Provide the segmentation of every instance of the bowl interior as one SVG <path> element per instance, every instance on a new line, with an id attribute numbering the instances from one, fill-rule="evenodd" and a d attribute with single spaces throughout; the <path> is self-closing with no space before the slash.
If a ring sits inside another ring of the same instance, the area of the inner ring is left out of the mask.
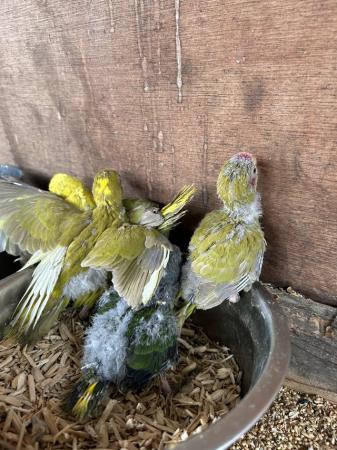
<path id="1" fill-rule="evenodd" d="M 240 301 L 235 304 L 229 302 L 225 302 L 217 308 L 205 311 L 198 311 L 193 318 L 194 322 L 202 327 L 211 339 L 221 343 L 229 347 L 233 353 L 239 366 L 243 373 L 242 384 L 242 394 L 245 395 L 256 382 L 263 371 L 267 362 L 271 348 L 272 331 L 272 323 L 270 315 L 266 310 L 266 306 L 259 298 L 255 289 L 242 295 Z"/>
<path id="2" fill-rule="evenodd" d="M 278 392 L 285 376 L 289 360 L 290 350 L 289 332 L 285 321 L 276 302 L 265 288 L 257 282 L 249 293 L 244 293 L 238 303 L 232 304 L 225 302 L 218 307 L 207 311 L 199 311 L 193 318 L 196 324 L 202 326 L 210 338 L 222 343 L 230 348 L 243 373 L 242 386 L 242 399 L 232 411 L 202 432 L 177 446 L 181 450 L 223 450 L 227 449 L 255 424 L 271 404 Z"/>

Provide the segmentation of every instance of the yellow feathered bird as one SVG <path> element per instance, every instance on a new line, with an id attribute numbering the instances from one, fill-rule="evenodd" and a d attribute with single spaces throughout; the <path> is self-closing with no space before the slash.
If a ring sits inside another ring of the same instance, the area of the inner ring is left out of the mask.
<path id="1" fill-rule="evenodd" d="M 217 184 L 217 193 L 223 204 L 223 208 L 208 213 L 203 219 L 194 233 L 190 242 L 188 259 L 183 269 L 182 288 L 182 296 L 187 302 L 186 315 L 190 314 L 193 308 L 206 309 L 212 308 L 227 299 L 233 302 L 238 300 L 240 291 L 250 289 L 253 282 L 258 280 L 261 270 L 266 244 L 259 220 L 262 213 L 260 197 L 256 191 L 257 179 L 256 159 L 249 153 L 242 152 L 235 155 L 226 162 L 219 173 Z M 183 321 L 186 316 L 182 315 Z"/>
<path id="2" fill-rule="evenodd" d="M 96 204 L 92 192 L 84 185 L 80 179 L 71 175 L 64 173 L 56 173 L 51 179 L 49 183 L 49 191 L 63 198 L 70 204 L 83 211 L 87 211 L 95 208 Z"/>
<path id="3" fill-rule="evenodd" d="M 160 209 L 158 204 L 147 199 L 123 199 L 123 206 L 126 210 L 128 221 L 133 224 L 142 225 L 153 228 L 158 228 L 162 233 L 167 234 L 177 225 L 179 221 L 186 213 L 185 207 L 192 199 L 196 190 L 194 185 L 185 185 L 176 195 L 171 202 Z M 89 189 L 83 184 L 81 180 L 71 175 L 64 173 L 57 173 L 51 179 L 49 185 L 49 191 L 63 198 L 69 203 L 81 210 L 85 211 L 96 208 L 96 205 L 93 196 Z"/>
<path id="4" fill-rule="evenodd" d="M 107 286 L 107 271 L 111 271 L 115 288 L 133 308 L 149 300 L 158 284 L 163 273 L 171 250 L 171 243 L 158 231 L 142 225 L 135 225 L 128 222 L 122 200 L 122 191 L 118 174 L 113 171 L 101 171 L 94 178 L 92 194 L 80 181 L 73 177 L 68 178 L 66 183 L 64 174 L 53 180 L 49 189 L 62 192 L 63 199 L 56 195 L 17 182 L 0 181 L 0 251 L 6 251 L 15 255 L 26 253 L 32 255 L 26 266 L 38 263 L 31 283 L 19 304 L 6 333 L 20 337 L 26 342 L 34 340 L 47 332 L 70 300 L 74 300 L 76 306 L 93 304 Z"/>

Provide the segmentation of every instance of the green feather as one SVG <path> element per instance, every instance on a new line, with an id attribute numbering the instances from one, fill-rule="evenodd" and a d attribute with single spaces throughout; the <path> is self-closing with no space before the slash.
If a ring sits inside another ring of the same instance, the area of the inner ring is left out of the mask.
<path id="1" fill-rule="evenodd" d="M 157 375 L 166 369 L 176 359 L 177 345 L 177 322 L 173 311 L 168 308 L 159 308 L 155 306 L 144 308 L 135 313 L 129 325 L 128 334 L 130 340 L 127 358 L 127 375 L 124 384 L 135 384 L 142 385 L 151 378 Z"/>

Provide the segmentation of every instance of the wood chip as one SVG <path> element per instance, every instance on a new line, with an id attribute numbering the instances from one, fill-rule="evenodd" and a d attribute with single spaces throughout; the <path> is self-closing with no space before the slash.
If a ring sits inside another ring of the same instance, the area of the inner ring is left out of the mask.
<path id="1" fill-rule="evenodd" d="M 77 422 L 63 411 L 62 406 L 67 392 L 79 378 L 83 325 L 65 314 L 63 322 L 43 339 L 34 345 L 20 350 L 19 346 L 1 342 L 0 354 L 0 448 L 12 450 L 80 450 L 88 448 L 140 450 L 163 449 L 178 442 L 203 429 L 235 406 L 239 394 L 240 372 L 228 349 L 210 342 L 201 330 L 186 324 L 179 342 L 179 362 L 166 375 L 172 394 L 165 393 L 160 379 L 155 380 L 139 392 L 114 393 L 114 398 L 108 399 L 96 418 L 89 419 L 83 423 Z"/>
<path id="2" fill-rule="evenodd" d="M 28 380 L 29 396 L 31 402 L 34 403 L 36 400 L 35 383 L 35 381 L 33 375 L 29 374 L 28 376 Z"/>
<path id="3" fill-rule="evenodd" d="M 11 408 L 10 408 L 7 414 L 6 419 L 3 426 L 2 430 L 3 432 L 7 432 L 9 429 L 12 422 L 13 417 L 14 413 L 14 410 Z"/>
<path id="4" fill-rule="evenodd" d="M 53 441 L 56 442 L 60 436 L 65 435 L 66 437 L 67 433 L 65 433 L 70 431 L 70 430 L 74 425 L 75 424 L 72 423 L 68 424 L 58 432 L 55 434 L 54 435 Z"/>
<path id="5" fill-rule="evenodd" d="M 55 416 L 51 413 L 47 407 L 46 407 L 42 409 L 42 413 L 46 423 L 47 424 L 49 429 L 53 436 L 57 435 L 59 431 L 56 425 L 56 420 Z"/>
<path id="6" fill-rule="evenodd" d="M 107 425 L 106 423 L 101 423 L 99 429 L 99 433 L 98 431 L 99 436 L 98 445 L 103 448 L 107 448 L 109 444 L 109 436 L 108 432 Z"/>
<path id="7" fill-rule="evenodd" d="M 182 371 L 183 374 L 187 374 L 193 371 L 197 367 L 197 363 L 195 362 L 192 363 L 185 367 Z"/>
<path id="8" fill-rule="evenodd" d="M 25 435 L 26 428 L 27 427 L 23 424 L 21 428 L 17 444 L 16 449 L 16 450 L 20 450 L 24 447 L 22 447 L 24 435 Z"/>
<path id="9" fill-rule="evenodd" d="M 112 399 L 110 399 L 107 404 L 100 418 L 100 421 L 105 422 L 107 421 L 113 409 L 117 402 L 116 400 Z"/>
<path id="10" fill-rule="evenodd" d="M 1 395 L 0 396 L 0 402 L 2 401 L 8 404 L 9 405 L 17 406 L 21 406 L 22 405 L 22 401 L 16 397 L 8 395 L 9 396 Z"/>
<path id="11" fill-rule="evenodd" d="M 31 357 L 30 355 L 25 352 L 25 348 L 22 352 L 22 353 L 32 367 L 37 367 L 34 361 Z"/>
<path id="12" fill-rule="evenodd" d="M 46 364 L 43 365 L 43 372 L 46 373 L 47 373 L 48 369 L 52 366 L 57 359 L 58 359 L 62 352 L 60 351 L 55 354 L 50 358 L 48 358 Z"/>
<path id="13" fill-rule="evenodd" d="M 0 363 L 0 369 L 4 367 L 6 367 L 12 362 L 13 358 L 13 356 L 8 356 L 5 360 Z"/>
<path id="14" fill-rule="evenodd" d="M 109 423 L 117 440 L 117 441 L 121 441 L 122 439 L 117 427 L 112 417 L 109 421 Z"/>
<path id="15" fill-rule="evenodd" d="M 230 368 L 221 368 L 217 370 L 216 376 L 217 378 L 222 380 L 227 378 L 230 374 L 232 372 Z"/>
<path id="16" fill-rule="evenodd" d="M 42 373 L 38 367 L 33 367 L 32 370 L 32 374 L 36 383 L 39 383 L 44 380 L 44 377 Z"/>

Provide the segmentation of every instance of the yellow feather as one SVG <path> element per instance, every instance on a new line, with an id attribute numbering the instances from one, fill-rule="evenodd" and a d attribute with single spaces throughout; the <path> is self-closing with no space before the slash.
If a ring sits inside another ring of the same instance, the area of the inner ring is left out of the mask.
<path id="1" fill-rule="evenodd" d="M 95 382 L 89 385 L 89 386 L 84 392 L 78 400 L 74 406 L 72 411 L 74 415 L 80 418 L 84 417 L 87 413 L 88 405 L 93 396 L 94 390 L 98 382 Z"/>
<path id="2" fill-rule="evenodd" d="M 161 212 L 164 218 L 174 215 L 181 211 L 185 206 L 193 197 L 196 191 L 195 185 L 186 185 L 179 191 L 173 200 L 162 208 Z"/>
<path id="3" fill-rule="evenodd" d="M 96 174 L 94 180 L 92 189 L 93 197 L 97 206 L 102 205 L 111 204 L 115 204 L 121 207 L 123 195 L 119 176 L 117 172 L 112 170 L 102 170 Z"/>
<path id="4" fill-rule="evenodd" d="M 164 222 L 157 228 L 162 232 L 166 232 L 171 230 L 186 213 L 183 209 L 187 203 L 191 201 L 196 191 L 195 185 L 187 185 L 182 188 L 171 202 L 166 205 L 161 209 L 161 213 L 164 218 Z"/>
<path id="5" fill-rule="evenodd" d="M 49 191 L 54 193 L 59 196 L 63 198 L 69 203 L 75 206 L 81 210 L 86 210 L 95 208 L 95 203 L 92 195 L 89 189 L 77 178 L 67 174 L 63 173 L 57 173 L 51 178 L 49 185 Z"/>
<path id="6" fill-rule="evenodd" d="M 11 240 L 22 252 L 35 253 L 34 262 L 40 261 L 36 275 L 36 280 L 22 299 L 9 327 L 17 337 L 21 336 L 24 343 L 28 338 L 32 341 L 43 332 L 47 332 L 70 301 L 74 301 L 75 306 L 91 306 L 100 294 L 102 287 L 98 284 L 85 291 L 77 288 L 76 283 L 85 280 L 87 268 L 110 270 L 117 291 L 130 304 L 138 306 L 141 302 L 146 303 L 152 295 L 164 272 L 172 248 L 168 240 L 158 231 L 127 223 L 126 215 L 122 202 L 122 190 L 118 173 L 110 170 L 103 170 L 95 176 L 91 195 L 79 179 L 66 174 L 55 174 L 50 183 L 50 193 L 17 183 L 1 182 L 0 189 L 0 248 L 7 250 Z M 163 209 L 166 217 L 175 221 L 186 202 L 190 200 L 195 190 L 193 186 L 185 186 L 173 201 Z M 63 248 L 62 260 L 56 267 L 53 259 L 47 256 L 59 247 Z"/>

